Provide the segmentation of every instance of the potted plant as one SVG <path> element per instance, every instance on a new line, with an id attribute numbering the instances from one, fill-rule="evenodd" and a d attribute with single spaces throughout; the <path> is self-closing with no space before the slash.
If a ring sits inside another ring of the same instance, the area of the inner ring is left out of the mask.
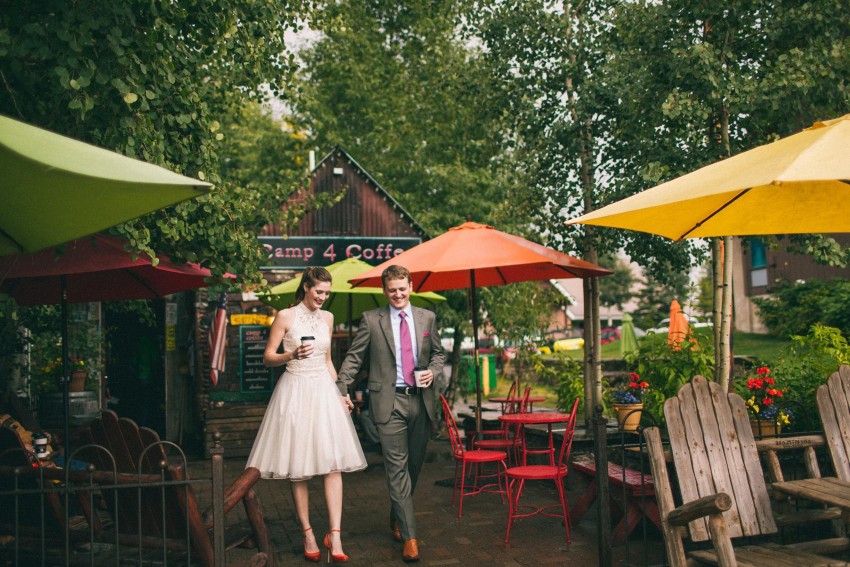
<path id="1" fill-rule="evenodd" d="M 61 391 L 61 385 L 60 380 L 63 370 L 62 357 L 55 357 L 47 362 L 32 379 L 30 387 L 33 394 L 41 396 L 46 394 L 57 393 Z M 89 372 L 89 363 L 82 357 L 71 357 L 68 361 L 68 370 L 70 377 L 69 392 L 80 392 L 86 389 Z"/>
<path id="2" fill-rule="evenodd" d="M 643 407 L 643 401 L 647 390 L 649 386 L 648 382 L 642 380 L 637 372 L 630 372 L 628 383 L 612 391 L 612 397 L 614 401 L 614 408 L 617 413 L 618 423 L 619 427 L 626 431 L 636 431 L 640 422 L 641 414 Z"/>
<path id="3" fill-rule="evenodd" d="M 784 390 L 777 388 L 775 380 L 772 376 L 770 368 L 766 366 L 761 366 L 756 369 L 756 375 L 747 378 L 745 382 L 748 396 L 745 403 L 749 413 L 751 426 L 755 436 L 779 435 L 782 425 L 790 425 L 790 410 L 780 409 L 778 403 L 784 395 Z"/>

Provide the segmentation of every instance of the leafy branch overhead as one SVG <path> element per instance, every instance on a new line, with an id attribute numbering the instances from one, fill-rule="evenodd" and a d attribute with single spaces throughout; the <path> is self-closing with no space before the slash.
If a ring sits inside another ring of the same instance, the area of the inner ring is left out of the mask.
<path id="1" fill-rule="evenodd" d="M 299 16 L 307 10 L 304 2 L 259 3 L 241 0 L 201 3 L 100 2 L 81 0 L 70 9 L 64 2 L 12 2 L 0 16 L 0 113 L 216 184 L 216 189 L 209 196 L 166 209 L 117 228 L 139 250 L 160 250 L 178 259 L 199 260 L 218 274 L 229 271 L 248 281 L 260 281 L 256 268 L 260 252 L 256 242 L 257 226 L 282 220 L 280 202 L 285 202 L 305 171 L 292 162 L 303 148 L 299 139 L 291 139 L 288 151 L 279 157 L 292 166 L 272 183 L 249 185 L 221 167 L 238 149 L 227 145 L 227 123 L 238 123 L 245 101 L 260 101 L 271 95 L 285 95 L 295 65 L 284 41 L 284 32 L 297 29 Z"/>

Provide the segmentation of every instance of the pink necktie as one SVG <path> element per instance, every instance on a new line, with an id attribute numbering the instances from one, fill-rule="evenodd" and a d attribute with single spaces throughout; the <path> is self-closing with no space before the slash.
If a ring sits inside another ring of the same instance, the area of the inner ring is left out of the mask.
<path id="1" fill-rule="evenodd" d="M 406 313 L 402 311 L 398 314 L 401 318 L 400 323 L 400 337 L 401 349 L 402 373 L 404 382 L 410 386 L 415 386 L 414 375 L 414 367 L 415 365 L 411 338 L 409 326 L 406 320 Z"/>

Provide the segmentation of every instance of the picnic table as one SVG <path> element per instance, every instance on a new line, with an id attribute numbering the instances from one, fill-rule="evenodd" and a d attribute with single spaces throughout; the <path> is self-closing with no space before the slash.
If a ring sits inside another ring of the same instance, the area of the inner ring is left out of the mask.
<path id="1" fill-rule="evenodd" d="M 655 498 L 655 489 L 652 476 L 630 468 L 625 468 L 618 464 L 609 462 L 607 474 L 609 484 L 617 488 L 610 491 L 610 505 L 621 509 L 624 516 L 612 532 L 612 542 L 616 545 L 622 545 L 643 518 L 648 518 L 651 522 L 661 529 L 660 515 Z M 585 490 L 573 506 L 571 512 L 571 520 L 573 524 L 579 523 L 597 497 L 596 466 L 594 461 L 577 460 L 572 462 L 572 469 L 590 480 Z M 624 494 L 624 502 L 619 502 L 614 498 L 616 494 Z"/>

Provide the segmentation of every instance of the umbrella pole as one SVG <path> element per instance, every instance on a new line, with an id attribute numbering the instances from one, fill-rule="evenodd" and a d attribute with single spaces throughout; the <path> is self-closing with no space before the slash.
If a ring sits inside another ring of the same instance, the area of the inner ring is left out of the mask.
<path id="1" fill-rule="evenodd" d="M 61 379 L 62 383 L 64 416 L 64 434 L 63 443 L 66 469 L 70 470 L 70 408 L 68 358 L 68 326 L 67 303 L 66 276 L 60 276 L 61 313 L 62 353 L 62 375 Z"/>
<path id="2" fill-rule="evenodd" d="M 352 317 L 353 313 L 352 300 L 352 294 L 348 294 L 348 313 L 347 322 L 349 339 L 348 348 L 350 348 L 353 340 Z"/>
<path id="3" fill-rule="evenodd" d="M 478 317 L 476 301 L 475 274 L 473 270 L 471 273 L 471 299 L 472 311 L 473 333 L 474 355 L 475 374 L 476 404 L 475 416 L 476 420 L 476 433 L 481 432 L 481 411 L 482 399 L 480 371 L 479 345 L 478 336 Z"/>

